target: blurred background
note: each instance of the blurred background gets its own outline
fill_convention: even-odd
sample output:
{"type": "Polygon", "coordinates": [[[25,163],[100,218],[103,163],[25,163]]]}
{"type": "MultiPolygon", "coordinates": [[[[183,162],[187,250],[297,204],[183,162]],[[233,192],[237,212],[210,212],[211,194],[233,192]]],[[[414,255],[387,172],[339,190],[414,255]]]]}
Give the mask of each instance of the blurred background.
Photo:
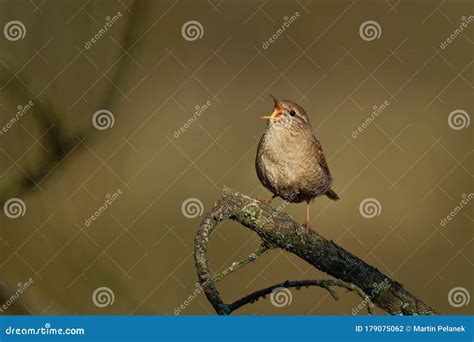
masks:
{"type": "MultiPolygon", "coordinates": [[[[0,5],[0,129],[0,275],[2,314],[114,314],[205,315],[214,313],[203,293],[196,292],[193,244],[198,225],[226,185],[252,197],[269,197],[255,175],[254,162],[257,144],[266,127],[260,116],[270,113],[274,105],[268,94],[298,102],[308,111],[315,132],[324,148],[341,202],[318,198],[311,207],[312,228],[404,285],[414,295],[444,314],[472,314],[473,273],[472,128],[474,69],[474,7],[472,1],[298,1],[174,0],[169,1],[89,0],[1,0],[0,5]]],[[[329,277],[288,253],[274,250],[218,283],[224,300],[230,302],[260,288],[289,279],[316,279],[329,277]]],[[[293,292],[290,304],[278,309],[267,299],[240,309],[236,314],[351,314],[361,300],[354,294],[341,292],[337,303],[324,290],[312,288],[293,292]]],[[[258,237],[236,223],[224,223],[211,239],[210,265],[216,272],[249,255],[259,244],[258,237]]],[[[305,205],[289,204],[284,208],[295,220],[304,221],[305,205]]],[[[278,199],[272,203],[276,207],[283,203],[278,199]]]]}

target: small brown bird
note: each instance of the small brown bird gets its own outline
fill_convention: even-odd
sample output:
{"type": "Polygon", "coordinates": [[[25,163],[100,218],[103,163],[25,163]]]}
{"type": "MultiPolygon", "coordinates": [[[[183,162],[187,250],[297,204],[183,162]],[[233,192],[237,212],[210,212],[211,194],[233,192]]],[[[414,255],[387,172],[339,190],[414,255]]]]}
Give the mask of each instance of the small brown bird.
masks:
{"type": "Polygon", "coordinates": [[[278,100],[270,94],[274,101],[274,109],[272,115],[261,117],[268,120],[267,128],[258,145],[256,160],[256,169],[258,177],[262,184],[274,194],[270,201],[277,196],[288,202],[297,203],[306,201],[307,205],[305,228],[309,231],[309,202],[315,198],[324,195],[334,201],[339,200],[338,195],[331,189],[332,179],[321,145],[313,133],[309,119],[304,109],[293,101],[285,100],[278,100]]]}

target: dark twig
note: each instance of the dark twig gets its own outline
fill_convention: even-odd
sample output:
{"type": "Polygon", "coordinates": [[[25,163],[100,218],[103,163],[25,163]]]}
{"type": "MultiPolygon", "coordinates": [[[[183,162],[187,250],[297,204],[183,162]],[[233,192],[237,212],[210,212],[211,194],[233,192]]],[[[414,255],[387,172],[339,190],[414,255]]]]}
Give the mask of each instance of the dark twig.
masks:
{"type": "MultiPolygon", "coordinates": [[[[341,287],[345,288],[349,291],[355,291],[364,301],[367,297],[361,289],[354,285],[340,280],[299,280],[297,281],[287,281],[259,290],[254,292],[228,305],[227,308],[230,313],[249,303],[253,303],[281,288],[294,288],[298,289],[302,287],[317,286],[326,289],[335,300],[338,300],[339,298],[333,288],[334,287],[341,287]]],[[[372,305],[367,305],[368,314],[373,314],[372,305]]]]}
{"type": "MultiPolygon", "coordinates": [[[[62,117],[48,100],[36,101],[32,108],[32,112],[42,132],[47,132],[46,137],[48,145],[48,153],[43,153],[36,167],[7,181],[0,185],[0,206],[4,204],[7,199],[20,196],[25,191],[34,190],[61,165],[66,158],[78,148],[82,146],[83,139],[90,136],[97,131],[92,125],[88,126],[77,131],[73,136],[67,135],[60,118],[62,117]]],[[[129,53],[138,43],[139,29],[140,19],[144,17],[150,9],[139,1],[134,1],[130,8],[129,18],[119,43],[121,47],[118,53],[123,55],[117,62],[113,72],[111,84],[105,91],[100,106],[112,111],[118,103],[118,98],[116,88],[124,81],[127,66],[131,59],[121,49],[129,53]]],[[[0,73],[0,84],[10,80],[4,91],[10,93],[14,97],[24,100],[34,95],[12,72],[5,70],[0,73]]]]}
{"type": "MultiPolygon", "coordinates": [[[[77,130],[71,134],[63,127],[64,119],[47,99],[35,100],[31,110],[37,125],[44,134],[47,147],[47,153],[42,153],[39,157],[34,168],[30,168],[18,175],[13,176],[0,184],[0,207],[10,198],[19,196],[28,191],[34,191],[39,185],[59,168],[69,156],[82,146],[83,139],[92,135],[98,131],[90,125],[77,130]]],[[[119,43],[121,47],[117,51],[122,56],[114,66],[111,77],[112,81],[110,85],[103,95],[98,109],[104,108],[113,111],[118,103],[117,87],[126,79],[126,70],[131,61],[130,55],[132,49],[136,47],[143,36],[139,30],[139,26],[149,11],[149,6],[145,3],[135,0],[130,7],[129,18],[123,30],[122,38],[119,43]],[[123,48],[127,53],[122,52],[123,48]]],[[[2,91],[22,101],[32,99],[35,94],[31,91],[29,86],[25,85],[20,74],[7,70],[1,70],[0,75],[0,84],[8,83],[2,91]]],[[[18,314],[28,314],[23,307],[14,302],[9,309],[18,314]]],[[[3,305],[6,296],[5,292],[0,291],[0,305],[3,305]]]]}
{"type": "MultiPolygon", "coordinates": [[[[256,200],[229,189],[224,189],[224,193],[217,201],[214,208],[206,214],[199,228],[195,241],[195,260],[198,277],[208,299],[218,314],[225,315],[232,312],[236,303],[248,303],[254,298],[260,298],[259,293],[247,296],[232,304],[224,304],[208,266],[207,252],[210,235],[220,222],[227,220],[237,221],[259,235],[264,244],[285,250],[296,255],[318,269],[345,283],[360,289],[372,303],[389,313],[395,315],[433,315],[437,312],[407,291],[401,284],[391,279],[376,269],[336,244],[313,231],[306,232],[303,226],[293,220],[286,214],[272,208],[269,204],[261,203],[256,200]]],[[[269,288],[261,291],[266,294],[269,288]]]]}

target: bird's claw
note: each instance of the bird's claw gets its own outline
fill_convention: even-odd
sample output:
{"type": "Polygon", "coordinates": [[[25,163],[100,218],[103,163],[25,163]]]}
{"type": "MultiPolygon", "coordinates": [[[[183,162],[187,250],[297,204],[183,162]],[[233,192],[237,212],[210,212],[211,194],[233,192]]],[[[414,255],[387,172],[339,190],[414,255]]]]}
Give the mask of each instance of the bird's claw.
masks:
{"type": "Polygon", "coordinates": [[[305,222],[303,225],[303,227],[306,234],[307,232],[307,234],[311,232],[312,231],[311,227],[308,222],[305,222]]]}
{"type": "Polygon", "coordinates": [[[260,202],[264,204],[270,204],[272,202],[273,198],[258,198],[256,199],[259,203],[260,202]]]}

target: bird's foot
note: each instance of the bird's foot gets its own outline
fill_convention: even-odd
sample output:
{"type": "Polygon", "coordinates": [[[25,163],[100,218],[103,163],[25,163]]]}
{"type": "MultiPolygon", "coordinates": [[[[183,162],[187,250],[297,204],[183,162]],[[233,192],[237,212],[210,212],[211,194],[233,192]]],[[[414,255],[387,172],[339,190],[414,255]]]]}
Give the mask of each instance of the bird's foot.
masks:
{"type": "Polygon", "coordinates": [[[256,200],[264,204],[270,204],[272,201],[274,197],[270,197],[272,198],[256,198],[256,200]]]}
{"type": "Polygon", "coordinates": [[[312,230],[310,225],[309,222],[305,222],[303,225],[305,233],[310,233],[312,230]]]}

